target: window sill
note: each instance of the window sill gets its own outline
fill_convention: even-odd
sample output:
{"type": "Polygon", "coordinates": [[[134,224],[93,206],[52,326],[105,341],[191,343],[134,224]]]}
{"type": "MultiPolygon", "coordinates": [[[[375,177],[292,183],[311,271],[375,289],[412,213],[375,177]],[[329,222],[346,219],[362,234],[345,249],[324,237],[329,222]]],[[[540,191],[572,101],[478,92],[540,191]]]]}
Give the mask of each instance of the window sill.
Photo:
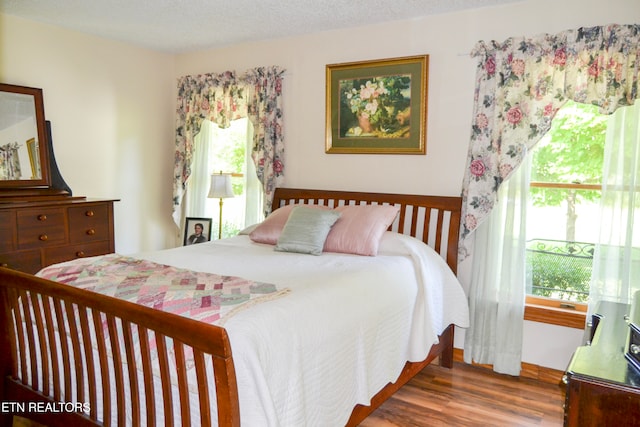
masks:
{"type": "Polygon", "coordinates": [[[556,325],[580,329],[584,329],[586,320],[586,304],[576,304],[574,308],[565,308],[561,307],[562,302],[560,301],[542,298],[527,297],[526,301],[524,319],[531,321],[556,325]]]}

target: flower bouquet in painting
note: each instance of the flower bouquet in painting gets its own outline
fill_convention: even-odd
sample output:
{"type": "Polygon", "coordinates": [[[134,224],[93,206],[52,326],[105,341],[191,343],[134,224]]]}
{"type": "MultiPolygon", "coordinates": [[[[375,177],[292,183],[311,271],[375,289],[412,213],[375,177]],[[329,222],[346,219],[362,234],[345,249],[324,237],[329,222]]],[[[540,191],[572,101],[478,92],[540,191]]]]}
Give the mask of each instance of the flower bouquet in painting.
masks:
{"type": "Polygon", "coordinates": [[[410,138],[411,96],[411,74],[339,80],[340,103],[339,126],[341,137],[410,138]]]}

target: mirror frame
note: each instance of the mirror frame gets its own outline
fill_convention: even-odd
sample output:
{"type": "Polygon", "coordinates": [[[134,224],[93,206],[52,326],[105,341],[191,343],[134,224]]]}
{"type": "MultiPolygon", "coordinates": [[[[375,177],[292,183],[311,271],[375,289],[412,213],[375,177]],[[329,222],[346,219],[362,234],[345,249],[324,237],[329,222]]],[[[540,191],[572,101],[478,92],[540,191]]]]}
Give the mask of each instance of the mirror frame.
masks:
{"type": "Polygon", "coordinates": [[[41,174],[41,179],[35,179],[5,180],[0,180],[0,189],[31,189],[41,187],[51,187],[50,161],[49,158],[49,146],[50,142],[47,137],[46,130],[42,89],[8,84],[0,83],[0,92],[8,92],[33,96],[34,100],[37,130],[37,135],[39,142],[39,154],[41,174]]]}

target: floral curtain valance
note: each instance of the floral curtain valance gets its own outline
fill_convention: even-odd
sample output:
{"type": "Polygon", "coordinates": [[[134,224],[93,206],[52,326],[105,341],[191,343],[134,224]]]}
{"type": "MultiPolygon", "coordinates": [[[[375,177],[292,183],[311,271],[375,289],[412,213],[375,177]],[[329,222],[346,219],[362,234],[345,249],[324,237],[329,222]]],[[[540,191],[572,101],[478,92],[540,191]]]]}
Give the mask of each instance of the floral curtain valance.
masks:
{"type": "Polygon", "coordinates": [[[567,100],[598,105],[602,113],[610,114],[619,107],[631,105],[638,97],[639,83],[640,25],[611,25],[564,31],[555,35],[544,35],[529,39],[521,37],[511,38],[502,43],[480,41],[471,53],[478,61],[471,138],[462,192],[463,205],[461,234],[463,257],[466,250],[465,239],[488,215],[495,203],[499,186],[521,163],[528,150],[534,146],[549,129],[555,113],[567,100]]]}
{"type": "Polygon", "coordinates": [[[194,138],[200,131],[203,120],[209,120],[223,128],[227,128],[232,120],[248,117],[255,129],[252,156],[255,163],[259,178],[265,190],[265,211],[270,211],[274,188],[282,184],[284,169],[283,123],[281,102],[283,69],[276,66],[256,68],[248,71],[241,77],[237,77],[235,72],[229,71],[218,74],[209,74],[181,77],[178,82],[178,89],[173,201],[173,219],[179,227],[182,219],[181,205],[186,183],[191,173],[194,138]]]}

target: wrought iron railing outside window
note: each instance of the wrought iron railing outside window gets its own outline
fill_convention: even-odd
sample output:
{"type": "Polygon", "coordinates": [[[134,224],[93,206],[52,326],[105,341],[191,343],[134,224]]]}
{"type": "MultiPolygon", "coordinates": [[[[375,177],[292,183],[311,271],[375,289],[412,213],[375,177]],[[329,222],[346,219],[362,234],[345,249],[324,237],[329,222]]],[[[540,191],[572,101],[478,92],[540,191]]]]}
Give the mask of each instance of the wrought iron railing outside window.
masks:
{"type": "Polygon", "coordinates": [[[527,242],[527,269],[528,281],[531,287],[528,293],[531,295],[578,302],[586,302],[588,297],[595,247],[593,243],[540,239],[532,239],[527,242]]]}

